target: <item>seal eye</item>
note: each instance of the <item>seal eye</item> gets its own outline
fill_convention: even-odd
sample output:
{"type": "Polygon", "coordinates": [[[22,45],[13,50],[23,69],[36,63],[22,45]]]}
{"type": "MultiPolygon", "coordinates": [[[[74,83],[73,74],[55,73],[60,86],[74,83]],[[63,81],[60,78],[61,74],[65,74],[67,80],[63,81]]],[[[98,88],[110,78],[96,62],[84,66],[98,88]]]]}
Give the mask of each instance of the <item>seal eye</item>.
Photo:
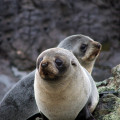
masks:
{"type": "Polygon", "coordinates": [[[73,66],[77,66],[75,62],[72,60],[71,63],[73,66]]]}
{"type": "Polygon", "coordinates": [[[55,62],[58,67],[61,67],[63,64],[62,60],[61,60],[57,58],[56,57],[55,62]]]}
{"type": "Polygon", "coordinates": [[[86,52],[87,48],[88,45],[86,44],[82,44],[80,48],[80,49],[82,52],[86,52]]]}

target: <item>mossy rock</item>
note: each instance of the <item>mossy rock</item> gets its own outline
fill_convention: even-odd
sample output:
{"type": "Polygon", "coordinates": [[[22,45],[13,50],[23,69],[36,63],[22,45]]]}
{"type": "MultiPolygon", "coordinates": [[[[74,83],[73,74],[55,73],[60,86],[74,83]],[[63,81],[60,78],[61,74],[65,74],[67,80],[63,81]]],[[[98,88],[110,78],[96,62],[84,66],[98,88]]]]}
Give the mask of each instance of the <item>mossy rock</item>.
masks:
{"type": "Polygon", "coordinates": [[[96,119],[97,120],[120,120],[120,98],[112,94],[108,94],[104,95],[100,98],[98,106],[96,108],[94,113],[93,113],[96,119]]]}
{"type": "Polygon", "coordinates": [[[97,82],[96,85],[98,89],[100,96],[99,102],[93,114],[94,114],[94,115],[96,119],[97,120],[120,120],[120,64],[118,65],[112,69],[112,73],[113,77],[111,77],[101,82],[97,82]]]}

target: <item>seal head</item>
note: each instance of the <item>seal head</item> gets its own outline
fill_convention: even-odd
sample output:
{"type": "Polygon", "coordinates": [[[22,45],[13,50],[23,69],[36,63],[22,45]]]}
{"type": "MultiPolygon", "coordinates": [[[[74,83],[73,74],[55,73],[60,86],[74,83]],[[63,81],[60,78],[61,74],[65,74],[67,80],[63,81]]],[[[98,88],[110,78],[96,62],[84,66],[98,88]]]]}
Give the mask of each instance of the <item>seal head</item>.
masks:
{"type": "Polygon", "coordinates": [[[68,72],[70,65],[71,63],[74,67],[76,65],[74,61],[69,59],[67,58],[69,57],[66,57],[66,54],[62,54],[67,51],[64,49],[62,49],[64,52],[62,53],[60,52],[61,50],[61,48],[54,48],[49,50],[47,50],[41,54],[40,55],[37,60],[36,65],[38,71],[42,79],[48,81],[55,82],[53,81],[58,81],[61,77],[65,76],[66,72],[68,72]],[[57,52],[55,51],[58,50],[57,52]]]}
{"type": "Polygon", "coordinates": [[[68,68],[68,64],[64,58],[63,56],[58,56],[56,53],[55,57],[52,53],[51,55],[49,52],[47,54],[45,53],[39,56],[36,65],[37,63],[37,68],[40,74],[41,78],[45,80],[49,80],[53,81],[57,79],[58,80],[60,76],[63,76],[61,75],[65,74],[66,69],[68,68]]]}
{"type": "Polygon", "coordinates": [[[88,72],[91,73],[95,62],[97,57],[98,57],[102,46],[99,42],[95,41],[89,37],[84,35],[79,34],[77,35],[73,35],[68,37],[58,45],[58,47],[62,47],[62,48],[70,50],[77,58],[83,67],[85,67],[88,72]]]}

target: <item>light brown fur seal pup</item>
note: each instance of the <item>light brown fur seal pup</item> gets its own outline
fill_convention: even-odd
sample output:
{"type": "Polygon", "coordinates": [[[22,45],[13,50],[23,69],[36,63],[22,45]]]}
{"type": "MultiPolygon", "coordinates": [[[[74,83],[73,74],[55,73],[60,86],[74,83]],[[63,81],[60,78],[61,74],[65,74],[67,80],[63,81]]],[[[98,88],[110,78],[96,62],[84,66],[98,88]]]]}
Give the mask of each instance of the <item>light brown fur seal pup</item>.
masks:
{"type": "MultiPolygon", "coordinates": [[[[13,120],[23,120],[28,118],[34,114],[38,112],[39,112],[36,105],[34,97],[34,93],[33,88],[34,80],[35,70],[29,74],[23,79],[18,82],[17,83],[4,97],[0,104],[0,119],[3,120],[8,120],[6,119],[13,120]],[[25,92],[25,96],[24,94],[25,92]]],[[[77,35],[73,35],[66,38],[57,46],[63,48],[70,50],[77,58],[83,67],[84,67],[91,73],[95,62],[97,57],[98,57],[101,47],[100,43],[97,42],[86,36],[79,34],[77,35]]]]}
{"type": "Polygon", "coordinates": [[[99,98],[98,92],[95,84],[94,81],[87,71],[81,66],[79,62],[73,54],[69,51],[65,49],[61,48],[52,48],[47,50],[46,50],[39,55],[37,59],[36,66],[37,68],[35,73],[34,90],[35,94],[35,98],[39,111],[50,120],[75,120],[77,117],[77,120],[94,120],[94,119],[90,113],[89,107],[93,112],[98,102],[99,98]],[[83,109],[85,109],[83,113],[79,114],[82,110],[83,109]],[[82,116],[81,118],[81,114],[83,114],[82,116]]]}

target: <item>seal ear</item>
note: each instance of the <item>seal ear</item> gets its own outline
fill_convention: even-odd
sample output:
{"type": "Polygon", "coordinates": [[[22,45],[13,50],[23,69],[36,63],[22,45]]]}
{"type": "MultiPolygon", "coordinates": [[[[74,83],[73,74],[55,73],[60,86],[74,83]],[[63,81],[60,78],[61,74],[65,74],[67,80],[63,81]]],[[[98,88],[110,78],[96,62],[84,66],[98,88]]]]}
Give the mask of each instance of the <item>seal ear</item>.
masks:
{"type": "Polygon", "coordinates": [[[71,63],[73,66],[77,66],[77,65],[73,59],[71,62],[71,63]]]}

